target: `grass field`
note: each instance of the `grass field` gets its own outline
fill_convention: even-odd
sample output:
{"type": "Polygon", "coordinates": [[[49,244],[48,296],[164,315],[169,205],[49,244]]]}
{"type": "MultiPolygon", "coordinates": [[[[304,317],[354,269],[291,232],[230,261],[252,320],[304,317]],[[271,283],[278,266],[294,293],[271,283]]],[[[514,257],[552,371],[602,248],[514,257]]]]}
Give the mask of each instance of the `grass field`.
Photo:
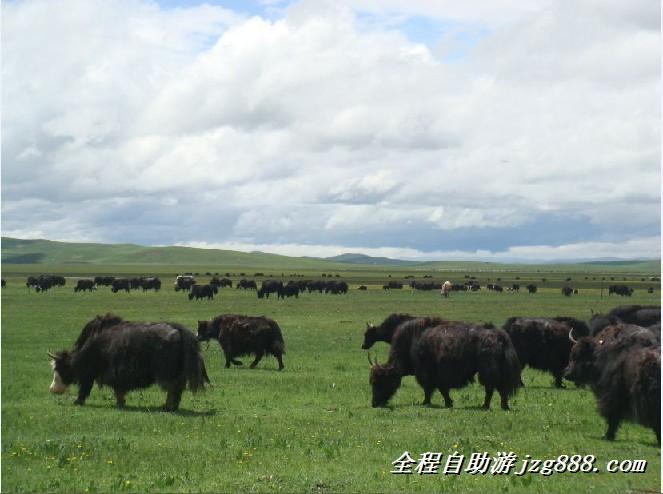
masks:
{"type": "MultiPolygon", "coordinates": [[[[444,409],[437,394],[432,408],[421,407],[422,392],[412,377],[407,377],[387,409],[371,409],[366,353],[360,349],[366,321],[378,322],[395,311],[501,324],[512,315],[565,315],[588,319],[591,311],[606,311],[621,303],[660,303],[659,285],[647,279],[656,273],[618,269],[609,272],[600,268],[528,266],[500,271],[481,270],[435,273],[436,278],[462,282],[465,275],[476,276],[481,284],[502,277],[502,284],[538,282],[540,293],[455,293],[446,301],[433,292],[382,291],[382,282],[402,278],[408,270],[356,267],[337,272],[352,285],[345,296],[307,294],[292,300],[258,300],[254,293],[224,288],[213,302],[191,302],[168,286],[175,274],[185,270],[238,273],[238,267],[131,265],[3,265],[7,286],[2,292],[2,492],[391,492],[395,491],[454,492],[601,492],[656,491],[660,490],[660,453],[653,432],[632,424],[623,424],[614,443],[601,439],[605,429],[590,391],[569,385],[566,390],[553,389],[550,375],[527,369],[522,376],[527,386],[511,401],[512,412],[500,411],[497,399],[488,413],[478,409],[484,394],[478,383],[453,393],[455,409],[444,409]],[[73,406],[75,387],[60,398],[47,392],[52,376],[46,352],[70,347],[86,321],[110,310],[129,320],[171,320],[195,329],[196,321],[227,312],[268,316],[280,323],[286,343],[285,370],[277,373],[275,358],[265,358],[256,369],[223,367],[222,353],[217,343],[202,346],[213,387],[196,396],[185,392],[179,413],[159,412],[166,395],[155,387],[128,394],[126,410],[116,410],[110,389],[94,389],[84,407],[73,406]],[[424,452],[442,452],[445,456],[457,451],[468,459],[472,452],[508,452],[543,460],[565,455],[595,455],[597,472],[511,475],[392,475],[393,463],[406,449],[415,460],[424,452]],[[160,275],[165,284],[161,292],[112,293],[104,286],[94,293],[73,294],[73,277],[62,287],[41,295],[25,288],[25,275],[44,272],[75,276],[130,273],[160,275]],[[649,462],[645,473],[607,473],[606,464],[611,460],[643,459],[649,462]],[[611,278],[629,283],[636,291],[631,299],[600,296],[601,281],[607,286],[611,278]],[[566,299],[558,290],[568,276],[581,293],[566,299]],[[356,291],[357,284],[369,284],[368,292],[356,291]],[[652,296],[643,289],[651,285],[658,287],[652,296]]],[[[280,277],[281,267],[241,268],[250,277],[257,270],[280,277]]],[[[389,348],[381,342],[373,348],[383,362],[389,348]]],[[[319,277],[318,265],[298,273],[319,277]]]]}

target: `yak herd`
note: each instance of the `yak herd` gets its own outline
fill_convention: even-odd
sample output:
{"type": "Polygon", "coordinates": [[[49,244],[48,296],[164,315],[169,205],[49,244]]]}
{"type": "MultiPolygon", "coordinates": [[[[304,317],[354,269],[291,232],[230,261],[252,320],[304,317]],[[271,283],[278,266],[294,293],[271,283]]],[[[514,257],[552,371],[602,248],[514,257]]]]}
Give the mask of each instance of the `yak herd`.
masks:
{"type": "Polygon", "coordinates": [[[590,387],[597,400],[599,413],[608,423],[605,439],[613,440],[622,420],[634,421],[653,430],[660,445],[660,306],[618,306],[607,314],[594,314],[588,324],[570,317],[511,317],[500,329],[490,324],[478,325],[460,321],[450,321],[434,317],[416,317],[406,314],[392,314],[378,326],[368,324],[361,349],[369,350],[377,340],[390,343],[388,362],[380,364],[369,359],[373,406],[384,406],[399,388],[402,376],[413,375],[424,391],[423,404],[428,405],[435,388],[441,392],[446,407],[451,407],[453,402],[449,394],[450,389],[464,387],[477,375],[485,390],[483,408],[488,409],[495,389],[500,395],[502,409],[509,409],[508,398],[524,385],[520,377],[522,367],[527,366],[552,373],[557,388],[564,387],[562,378],[590,387]]]}
{"type": "MultiPolygon", "coordinates": [[[[368,354],[372,407],[385,407],[397,391],[404,376],[413,375],[424,392],[423,405],[430,405],[435,389],[441,393],[446,408],[454,405],[449,391],[466,386],[477,378],[485,392],[482,408],[489,409],[494,392],[499,393],[501,409],[509,410],[509,400],[522,386],[521,371],[526,365],[552,374],[555,387],[563,388],[565,379],[590,388],[597,399],[599,413],[607,422],[606,439],[613,440],[621,421],[629,420],[653,429],[660,445],[660,306],[618,306],[607,314],[594,314],[588,323],[569,317],[511,317],[499,328],[490,323],[480,324],[399,313],[390,314],[380,325],[367,324],[361,349],[368,350],[379,340],[390,345],[388,360],[381,365],[368,354]]],[[[186,386],[194,393],[210,383],[199,347],[201,341],[218,340],[225,358],[225,368],[243,363],[236,358],[242,355],[255,355],[250,367],[254,368],[266,354],[277,358],[279,371],[284,368],[285,344],[280,326],[272,319],[233,314],[222,314],[208,321],[198,321],[197,335],[178,323],[125,321],[116,315],[98,316],[85,325],[72,349],[49,354],[54,372],[50,392],[63,393],[72,382],[78,385],[76,404],[83,405],[95,382],[113,389],[118,407],[124,407],[126,392],[158,384],[167,394],[165,410],[176,410],[186,386]]],[[[287,285],[281,284],[262,296],[282,291],[287,285]]],[[[190,297],[196,293],[192,284],[190,297]]]]}

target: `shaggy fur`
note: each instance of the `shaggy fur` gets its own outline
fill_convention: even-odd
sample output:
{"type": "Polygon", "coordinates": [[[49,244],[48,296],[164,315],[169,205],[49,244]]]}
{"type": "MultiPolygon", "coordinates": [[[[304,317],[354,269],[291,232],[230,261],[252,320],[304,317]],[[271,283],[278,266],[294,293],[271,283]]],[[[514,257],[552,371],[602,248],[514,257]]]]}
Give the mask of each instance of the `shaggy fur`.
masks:
{"type": "Polygon", "coordinates": [[[589,384],[596,398],[599,414],[606,419],[608,427],[604,437],[609,440],[613,440],[622,421],[627,420],[638,423],[653,430],[660,445],[660,345],[646,329],[631,325],[608,326],[595,337],[583,337],[574,345],[565,374],[566,378],[580,384],[589,384]]]}
{"type": "Polygon", "coordinates": [[[562,380],[564,370],[568,363],[569,355],[573,344],[569,339],[569,333],[572,329],[575,337],[588,335],[589,329],[586,323],[570,317],[545,318],[541,317],[510,317],[502,327],[510,337],[516,350],[520,363],[523,367],[527,365],[536,369],[550,372],[554,377],[555,386],[559,388],[564,387],[562,380]]]}
{"type": "Polygon", "coordinates": [[[118,407],[124,406],[124,396],[129,391],[158,384],[168,393],[165,408],[172,411],[178,408],[182,393],[188,383],[190,390],[194,392],[202,389],[209,381],[197,341],[191,332],[179,324],[163,322],[129,322],[114,314],[107,314],[96,318],[86,324],[71,351],[61,351],[52,356],[54,371],[58,373],[65,386],[76,382],[79,388],[76,404],[83,405],[96,381],[99,386],[107,385],[114,390],[118,407]]]}
{"type": "Polygon", "coordinates": [[[402,376],[413,374],[424,390],[424,404],[429,405],[434,390],[438,389],[442,394],[447,408],[454,404],[449,395],[449,389],[463,387],[473,381],[477,372],[486,392],[483,407],[488,409],[495,388],[500,393],[502,408],[508,410],[508,398],[516,392],[520,384],[520,365],[513,345],[505,332],[489,325],[482,327],[465,322],[445,321],[438,318],[420,318],[400,324],[393,337],[389,360],[386,364],[372,366],[369,379],[373,393],[373,407],[386,405],[399,386],[402,376]]]}
{"type": "Polygon", "coordinates": [[[276,322],[265,317],[255,317],[239,315],[219,315],[211,321],[198,321],[198,341],[206,341],[212,338],[216,338],[223,349],[226,361],[225,367],[229,368],[231,363],[235,365],[242,365],[241,361],[235,359],[236,355],[255,354],[255,358],[251,365],[251,369],[256,366],[265,354],[272,354],[278,361],[280,371],[284,368],[282,357],[285,352],[285,345],[280,328],[276,322]]]}

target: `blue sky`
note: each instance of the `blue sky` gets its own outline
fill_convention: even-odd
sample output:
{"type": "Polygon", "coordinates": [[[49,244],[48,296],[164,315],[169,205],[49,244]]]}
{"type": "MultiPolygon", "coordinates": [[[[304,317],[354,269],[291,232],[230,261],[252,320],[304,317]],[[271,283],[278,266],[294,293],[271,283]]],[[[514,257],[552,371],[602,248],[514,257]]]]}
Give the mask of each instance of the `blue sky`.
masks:
{"type": "Polygon", "coordinates": [[[660,257],[660,16],[650,1],[615,3],[497,0],[493,1],[303,0],[295,2],[91,0],[29,0],[3,4],[2,235],[28,238],[163,245],[173,244],[266,251],[294,255],[334,255],[348,251],[415,259],[558,260],[597,257],[660,257]]]}

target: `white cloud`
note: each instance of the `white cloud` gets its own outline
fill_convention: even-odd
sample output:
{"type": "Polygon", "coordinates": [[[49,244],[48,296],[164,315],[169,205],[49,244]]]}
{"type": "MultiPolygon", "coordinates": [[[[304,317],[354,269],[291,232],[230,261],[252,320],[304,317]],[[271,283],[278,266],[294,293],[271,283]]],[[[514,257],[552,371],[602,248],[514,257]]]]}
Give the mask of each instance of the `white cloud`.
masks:
{"type": "MultiPolygon", "coordinates": [[[[581,219],[587,230],[574,232],[575,242],[559,241],[551,230],[544,243],[579,245],[623,238],[625,247],[640,249],[630,239],[660,235],[660,53],[658,11],[650,2],[480,2],[348,0],[344,2],[303,1],[285,8],[279,19],[245,18],[226,9],[207,5],[165,10],[148,1],[69,0],[63,3],[36,0],[3,5],[2,164],[3,222],[16,232],[18,223],[31,225],[25,231],[53,232],[60,220],[39,215],[37,209],[12,207],[17,201],[38,199],[68,217],[68,235],[112,237],[143,217],[159,216],[161,224],[144,238],[179,241],[183,218],[205,216],[205,228],[214,225],[214,216],[223,217],[224,227],[205,229],[208,240],[279,245],[302,243],[374,246],[361,239],[381,232],[396,248],[430,249],[423,242],[443,242],[455,231],[501,229],[542,235],[536,223],[548,217],[581,219]],[[486,32],[460,63],[444,63],[428,46],[410,41],[392,19],[412,16],[471,25],[486,32]],[[129,198],[142,209],[133,216],[93,214],[119,198],[129,198]],[[365,29],[356,12],[385,19],[365,29]],[[163,207],[174,208],[171,225],[161,216],[163,207]]],[[[487,234],[478,248],[492,252],[487,234]]],[[[146,226],[134,224],[136,235],[146,226]]],[[[565,256],[558,248],[549,255],[565,256]]]]}

